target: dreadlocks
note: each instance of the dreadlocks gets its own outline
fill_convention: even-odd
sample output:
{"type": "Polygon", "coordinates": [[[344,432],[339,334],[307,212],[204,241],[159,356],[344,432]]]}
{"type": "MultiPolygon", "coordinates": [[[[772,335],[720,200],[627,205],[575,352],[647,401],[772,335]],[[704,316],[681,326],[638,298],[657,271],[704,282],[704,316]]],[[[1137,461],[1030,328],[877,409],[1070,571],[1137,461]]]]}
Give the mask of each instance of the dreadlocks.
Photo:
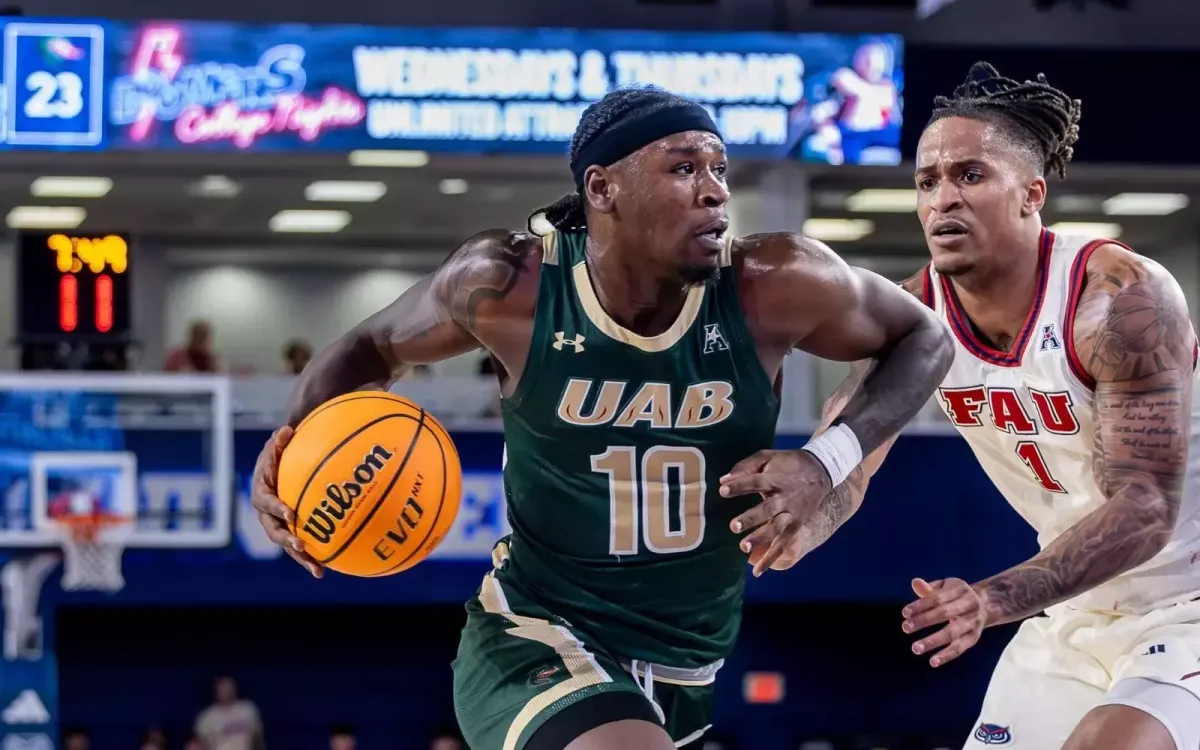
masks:
{"type": "MultiPolygon", "coordinates": [[[[664,109],[690,104],[689,100],[655,87],[621,89],[611,92],[585,109],[578,124],[570,145],[569,153],[572,160],[603,133],[617,125],[633,118],[640,118],[664,109]]],[[[581,232],[587,229],[585,209],[581,192],[577,191],[561,198],[548,206],[537,210],[530,218],[531,230],[533,218],[540,214],[559,231],[570,232],[581,232]]]]}
{"type": "Polygon", "coordinates": [[[939,96],[934,99],[934,108],[929,124],[948,117],[961,117],[988,122],[999,126],[1033,157],[1034,162],[1042,172],[1053,172],[1064,179],[1066,166],[1073,156],[1073,146],[1078,141],[1081,103],[1048,84],[1044,74],[1038,74],[1035,80],[1021,83],[1000,75],[993,66],[985,62],[978,62],[972,66],[964,83],[957,87],[949,97],[939,96]]]}

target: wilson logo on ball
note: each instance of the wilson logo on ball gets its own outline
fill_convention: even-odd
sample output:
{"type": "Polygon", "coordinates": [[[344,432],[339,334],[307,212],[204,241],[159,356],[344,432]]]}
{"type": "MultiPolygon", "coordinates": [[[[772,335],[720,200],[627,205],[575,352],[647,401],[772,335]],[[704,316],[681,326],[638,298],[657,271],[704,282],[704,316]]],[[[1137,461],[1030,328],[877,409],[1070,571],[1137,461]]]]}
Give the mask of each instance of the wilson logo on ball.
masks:
{"type": "Polygon", "coordinates": [[[423,479],[422,475],[418,473],[405,504],[394,523],[395,528],[386,530],[384,537],[379,539],[372,549],[380,560],[385,561],[392,557],[396,549],[389,542],[399,546],[407,544],[409,537],[409,532],[415,530],[424,515],[424,510],[417,500],[421,494],[423,479]]]}
{"type": "Polygon", "coordinates": [[[364,485],[369,485],[395,454],[376,444],[352,472],[352,480],[328,484],[325,489],[326,498],[313,510],[303,528],[309,534],[317,541],[323,544],[329,543],[339,523],[346,518],[356,499],[362,495],[364,485]]]}

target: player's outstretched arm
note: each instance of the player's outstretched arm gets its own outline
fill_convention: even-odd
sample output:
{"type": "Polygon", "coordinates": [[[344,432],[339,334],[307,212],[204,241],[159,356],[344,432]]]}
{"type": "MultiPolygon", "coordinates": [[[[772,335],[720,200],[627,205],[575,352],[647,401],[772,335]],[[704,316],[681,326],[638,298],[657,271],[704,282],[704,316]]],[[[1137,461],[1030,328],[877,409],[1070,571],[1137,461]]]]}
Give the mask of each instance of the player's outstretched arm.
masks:
{"type": "Polygon", "coordinates": [[[977,585],[985,597],[989,625],[1021,619],[1091,589],[1151,559],[1167,545],[1177,521],[1188,454],[1195,345],[1195,338],[1183,294],[1174,278],[1158,264],[1112,244],[1097,249],[1089,260],[1087,280],[1076,315],[1074,341],[1081,362],[1094,381],[1094,471],[1107,503],[1065,531],[1036,557],[977,585]]]}
{"type": "MultiPolygon", "coordinates": [[[[878,470],[898,437],[897,432],[862,460],[842,483],[833,489],[817,508],[809,519],[802,524],[800,531],[780,558],[771,567],[776,570],[787,569],[828,540],[861,507],[869,482],[878,470]]],[[[823,404],[821,422],[812,437],[816,437],[825,432],[859,390],[874,364],[875,360],[861,360],[853,365],[849,374],[823,404]]],[[[901,287],[917,298],[921,297],[923,276],[922,272],[902,282],[901,287]]],[[[750,563],[756,564],[756,554],[751,554],[750,563]]]]}
{"type": "Polygon", "coordinates": [[[1073,343],[1084,370],[1094,382],[1094,472],[1107,503],[1072,525],[1035,557],[972,586],[959,579],[912,583],[920,599],[904,608],[904,630],[909,633],[946,622],[945,627],[913,644],[915,654],[931,654],[933,667],[947,663],[975,644],[984,627],[1020,620],[1083,593],[1151,559],[1169,543],[1178,515],[1188,453],[1195,339],[1183,294],[1174,279],[1159,265],[1117,246],[1105,245],[1093,252],[1074,324],[1073,343]]]}
{"type": "Polygon", "coordinates": [[[278,463],[296,425],[314,408],[334,397],[365,388],[385,388],[416,364],[437,362],[487,345],[503,364],[508,378],[519,378],[528,341],[519,341],[531,326],[541,248],[539,237],[494,229],[471,237],[452,253],[437,271],[417,283],[386,308],[368,319],[317,354],[300,375],[290,401],[285,426],[275,432],[259,456],[251,486],[252,503],[269,538],[315,576],[322,576],[322,567],[306,552],[300,539],[289,532],[293,512],[276,497],[278,463]]]}
{"type": "MultiPolygon", "coordinates": [[[[541,241],[533,235],[491,229],[467,239],[447,259],[440,268],[403,293],[395,302],[371,317],[318,353],[300,375],[288,407],[287,423],[294,427],[315,407],[338,395],[369,387],[386,388],[415,365],[439,362],[478,348],[509,318],[520,317],[530,305],[517,303],[522,280],[529,281],[531,269],[536,270],[541,241]]],[[[523,363],[505,362],[510,376],[523,363]]]]}
{"type": "Polygon", "coordinates": [[[849,266],[823,245],[799,236],[778,234],[747,238],[742,278],[743,304],[760,350],[770,355],[797,348],[828,359],[843,361],[874,360],[874,364],[828,430],[799,451],[762,452],[740,463],[722,482],[722,495],[763,494],[764,501],[732,521],[733,531],[759,529],[743,542],[748,552],[770,546],[754,569],[757,575],[777,561],[833,488],[840,486],[866,456],[879,449],[920,410],[950,367],[954,349],[946,327],[916,299],[880,276],[849,266]]]}

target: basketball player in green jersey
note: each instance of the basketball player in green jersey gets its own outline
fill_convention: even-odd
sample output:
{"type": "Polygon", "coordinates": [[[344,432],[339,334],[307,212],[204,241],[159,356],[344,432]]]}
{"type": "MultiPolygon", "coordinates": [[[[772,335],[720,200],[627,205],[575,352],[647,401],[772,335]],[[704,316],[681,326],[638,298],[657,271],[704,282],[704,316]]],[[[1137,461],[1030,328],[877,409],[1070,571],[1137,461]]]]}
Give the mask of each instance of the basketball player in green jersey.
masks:
{"type": "MultiPolygon", "coordinates": [[[[570,162],[578,191],[543,211],[556,231],[544,237],[496,229],[469,238],[433,274],[316,356],[300,377],[286,419],[291,427],[328,398],[366,387],[385,387],[415,364],[436,362],[483,347],[499,372],[506,450],[504,482],[512,535],[496,544],[491,571],[470,603],[454,672],[456,713],[469,746],[479,750],[668,750],[699,737],[707,727],[713,681],[739,630],[745,575],[744,533],[753,531],[755,572],[783,563],[811,509],[869,464],[862,459],[888,441],[923,406],[948,368],[953,349],[945,328],[916,299],[880,277],[850,268],[821,244],[784,232],[726,240],[726,152],[716,127],[704,108],[658,89],[616,91],[585,110],[572,144],[570,162]],[[835,421],[802,450],[772,452],[782,360],[794,348],[843,362],[873,357],[877,365],[835,421]]],[[[252,498],[268,535],[317,576],[322,572],[287,528],[291,511],[273,497],[278,459],[292,428],[284,426],[263,449],[252,498]]]]}

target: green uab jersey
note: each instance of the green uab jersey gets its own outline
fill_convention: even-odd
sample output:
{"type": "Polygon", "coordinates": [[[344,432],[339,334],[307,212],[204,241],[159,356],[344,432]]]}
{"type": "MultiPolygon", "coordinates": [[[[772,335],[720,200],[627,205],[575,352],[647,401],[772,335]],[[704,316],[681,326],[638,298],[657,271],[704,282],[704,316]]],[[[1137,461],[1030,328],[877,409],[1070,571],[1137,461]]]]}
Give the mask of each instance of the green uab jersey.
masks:
{"type": "Polygon", "coordinates": [[[747,560],[728,524],[754,501],[719,497],[719,480],[737,461],[772,445],[779,406],[774,389],[762,367],[744,319],[734,273],[727,266],[714,282],[692,289],[674,326],[660,335],[645,338],[618,325],[602,310],[584,262],[585,235],[559,232],[546,238],[532,343],[516,392],[502,404],[507,457],[504,478],[512,536],[501,580],[536,598],[545,608],[621,656],[681,668],[696,668],[719,660],[729,653],[739,630],[747,560]]]}

